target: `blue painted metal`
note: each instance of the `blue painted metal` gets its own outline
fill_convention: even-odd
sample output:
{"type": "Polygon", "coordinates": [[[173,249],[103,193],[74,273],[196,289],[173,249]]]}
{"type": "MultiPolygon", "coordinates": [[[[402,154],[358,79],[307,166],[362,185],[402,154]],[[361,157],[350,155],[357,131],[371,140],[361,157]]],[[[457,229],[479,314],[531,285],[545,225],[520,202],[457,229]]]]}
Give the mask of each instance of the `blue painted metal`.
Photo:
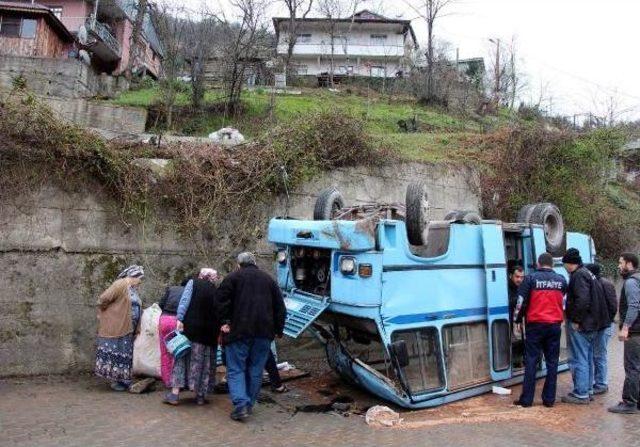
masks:
{"type": "MultiPolygon", "coordinates": [[[[272,219],[269,226],[269,240],[279,249],[289,250],[293,245],[331,249],[331,289],[328,297],[315,296],[295,288],[289,262],[276,265],[276,276],[286,298],[288,313],[285,333],[295,338],[325,311],[375,322],[387,357],[394,332],[432,327],[436,329],[441,344],[443,326],[486,321],[491,341],[491,322],[508,319],[507,275],[501,222],[485,222],[481,225],[451,224],[447,252],[436,257],[424,258],[411,253],[404,222],[396,220],[380,220],[374,233],[351,221],[309,221],[272,219]],[[373,265],[373,275],[368,278],[341,274],[338,262],[343,255],[353,256],[358,264],[365,263],[373,265]]],[[[450,391],[446,382],[447,373],[443,370],[444,386],[439,390],[413,394],[350,355],[343,346],[334,341],[327,345],[328,357],[332,366],[340,375],[386,400],[408,408],[425,408],[486,392],[495,384],[506,385],[521,382],[522,378],[510,369],[496,372],[490,364],[491,381],[467,389],[450,391]]],[[[523,259],[527,273],[533,269],[537,256],[546,250],[543,227],[535,225],[522,228],[523,259]]],[[[592,259],[591,239],[584,234],[567,233],[568,246],[574,246],[580,250],[584,259],[592,259]]],[[[440,365],[446,365],[442,347],[440,365]]],[[[564,268],[558,267],[558,271],[566,275],[564,268]]],[[[559,370],[567,370],[566,364],[562,364],[559,370]]]]}
{"type": "Polygon", "coordinates": [[[284,292],[284,299],[287,310],[284,333],[293,338],[297,338],[304,330],[308,328],[311,323],[318,318],[323,311],[328,307],[328,300],[319,300],[313,297],[294,290],[291,294],[284,292]]]}
{"type": "Polygon", "coordinates": [[[498,372],[495,368],[494,361],[497,354],[493,336],[494,324],[502,322],[509,324],[508,300],[508,286],[507,269],[503,267],[497,268],[493,265],[505,265],[506,261],[505,257],[504,240],[502,228],[494,224],[483,224],[481,228],[482,232],[482,248],[484,256],[485,270],[484,282],[486,295],[486,305],[485,310],[487,317],[487,322],[489,346],[489,366],[492,379],[498,381],[511,377],[511,365],[507,368],[501,368],[498,372]]]}

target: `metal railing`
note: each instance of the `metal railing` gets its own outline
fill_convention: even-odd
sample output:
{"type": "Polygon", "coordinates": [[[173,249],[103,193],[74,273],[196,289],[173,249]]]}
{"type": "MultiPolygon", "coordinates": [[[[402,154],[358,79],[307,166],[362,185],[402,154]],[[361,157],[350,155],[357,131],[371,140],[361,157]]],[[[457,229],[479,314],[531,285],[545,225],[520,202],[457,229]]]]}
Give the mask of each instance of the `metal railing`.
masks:
{"type": "Polygon", "coordinates": [[[89,33],[96,36],[116,54],[121,58],[121,48],[120,44],[105,25],[99,22],[91,17],[88,17],[86,21],[85,25],[89,33]]]}

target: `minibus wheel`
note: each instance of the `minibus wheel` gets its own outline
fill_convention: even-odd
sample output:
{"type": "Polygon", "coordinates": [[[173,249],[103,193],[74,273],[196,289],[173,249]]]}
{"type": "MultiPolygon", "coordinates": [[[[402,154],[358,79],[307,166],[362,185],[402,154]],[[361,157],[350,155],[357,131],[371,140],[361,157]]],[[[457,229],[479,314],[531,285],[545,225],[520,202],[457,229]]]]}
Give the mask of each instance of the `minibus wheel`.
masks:
{"type": "Polygon", "coordinates": [[[480,224],[482,219],[480,215],[472,211],[464,210],[455,210],[448,212],[444,219],[449,221],[466,223],[473,224],[480,224]]]}
{"type": "Polygon", "coordinates": [[[425,232],[429,219],[429,201],[426,186],[422,181],[408,184],[406,192],[406,214],[405,221],[407,229],[407,235],[410,244],[418,246],[426,244],[426,236],[425,232]]]}
{"type": "Polygon", "coordinates": [[[564,243],[564,225],[562,216],[558,207],[552,203],[538,203],[524,206],[518,214],[518,221],[522,223],[531,224],[539,224],[543,226],[545,235],[546,247],[551,254],[557,254],[562,251],[564,243]]]}
{"type": "Polygon", "coordinates": [[[342,194],[334,187],[330,187],[321,191],[316,200],[313,215],[314,220],[330,220],[336,217],[340,209],[344,208],[345,204],[342,194]]]}

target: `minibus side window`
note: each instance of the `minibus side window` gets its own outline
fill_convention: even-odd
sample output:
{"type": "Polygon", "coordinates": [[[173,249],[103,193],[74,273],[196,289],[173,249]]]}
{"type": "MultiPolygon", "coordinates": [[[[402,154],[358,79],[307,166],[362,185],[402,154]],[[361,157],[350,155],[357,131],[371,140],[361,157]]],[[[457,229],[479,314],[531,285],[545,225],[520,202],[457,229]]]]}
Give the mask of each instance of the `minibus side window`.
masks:
{"type": "Polygon", "coordinates": [[[447,375],[448,390],[453,390],[463,388],[491,380],[489,358],[489,349],[487,323],[483,321],[445,326],[443,330],[443,341],[447,375]]]}
{"type": "Polygon", "coordinates": [[[440,389],[444,387],[444,379],[441,362],[441,356],[440,345],[438,337],[438,330],[433,327],[429,327],[405,331],[395,331],[392,335],[392,342],[404,340],[406,344],[409,357],[409,365],[403,369],[404,377],[412,394],[417,394],[429,391],[440,389]]]}
{"type": "Polygon", "coordinates": [[[511,350],[510,327],[508,320],[495,320],[492,324],[493,367],[494,371],[502,371],[508,369],[511,364],[511,350]]]}

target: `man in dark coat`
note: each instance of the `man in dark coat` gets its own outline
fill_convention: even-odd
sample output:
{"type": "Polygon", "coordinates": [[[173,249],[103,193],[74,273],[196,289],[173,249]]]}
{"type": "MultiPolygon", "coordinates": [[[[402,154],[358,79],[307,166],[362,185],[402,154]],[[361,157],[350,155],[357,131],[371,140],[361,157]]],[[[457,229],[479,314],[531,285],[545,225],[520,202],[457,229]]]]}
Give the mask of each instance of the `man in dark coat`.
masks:
{"type": "Polygon", "coordinates": [[[593,366],[594,370],[593,377],[593,395],[603,394],[608,391],[608,362],[607,355],[608,343],[612,335],[613,329],[612,325],[616,315],[618,304],[616,294],[615,285],[608,279],[602,276],[602,268],[600,264],[595,263],[591,264],[587,264],[586,268],[593,273],[601,284],[605,295],[609,317],[607,328],[599,332],[594,345],[593,366]]]}
{"type": "Polygon", "coordinates": [[[262,382],[262,375],[269,352],[271,343],[275,338],[283,335],[286,313],[284,301],[279,287],[272,277],[258,268],[253,253],[242,253],[237,257],[238,269],[225,278],[218,291],[218,298],[222,309],[223,321],[229,321],[221,330],[227,334],[225,354],[227,365],[227,380],[234,409],[230,416],[233,420],[244,421],[250,415],[255,404],[262,382]]]}
{"type": "Polygon", "coordinates": [[[618,269],[624,281],[620,297],[619,309],[620,313],[619,333],[618,337],[620,341],[624,342],[624,358],[625,380],[622,395],[622,401],[616,406],[609,408],[609,411],[614,413],[631,414],[637,413],[640,405],[640,273],[638,269],[639,261],[638,256],[632,253],[624,253],[620,256],[618,269]]]}
{"type": "Polygon", "coordinates": [[[596,278],[583,264],[580,252],[574,248],[569,248],[563,257],[562,261],[570,277],[567,295],[566,310],[568,338],[571,355],[570,360],[570,368],[572,372],[574,390],[562,398],[562,402],[574,404],[589,404],[592,392],[593,378],[593,372],[592,361],[595,343],[600,331],[604,331],[609,323],[609,312],[601,283],[596,278]]]}

